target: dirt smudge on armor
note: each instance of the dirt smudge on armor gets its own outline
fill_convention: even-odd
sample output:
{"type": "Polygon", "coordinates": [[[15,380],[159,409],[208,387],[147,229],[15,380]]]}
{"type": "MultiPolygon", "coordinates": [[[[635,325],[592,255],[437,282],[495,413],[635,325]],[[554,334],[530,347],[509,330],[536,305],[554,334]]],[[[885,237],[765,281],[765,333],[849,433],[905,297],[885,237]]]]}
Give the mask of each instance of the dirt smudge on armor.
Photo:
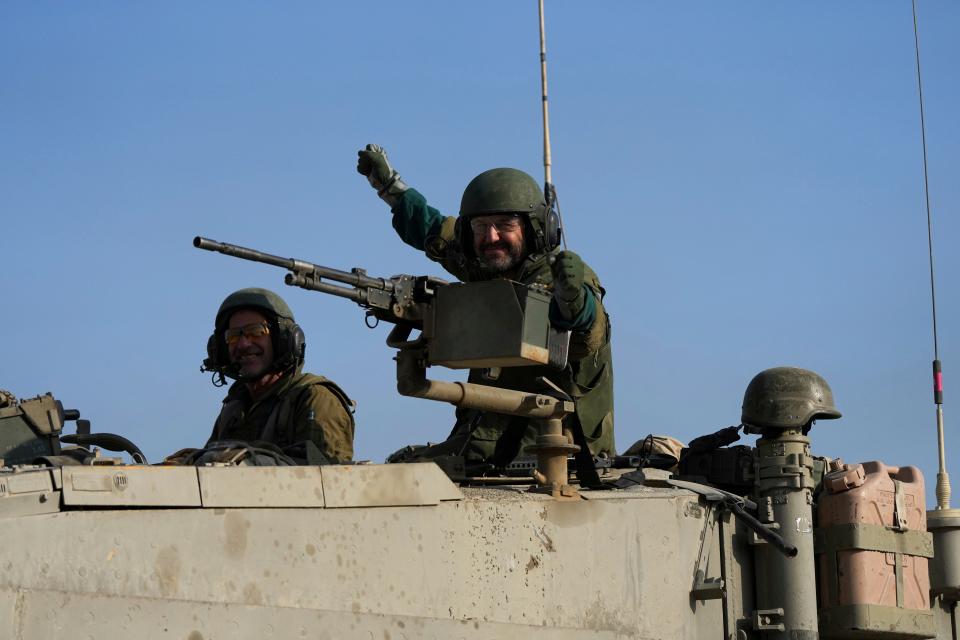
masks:
{"type": "Polygon", "coordinates": [[[631,626],[620,619],[615,611],[607,609],[599,596],[584,612],[584,628],[598,630],[607,630],[630,637],[636,634],[637,629],[631,626]]]}
{"type": "Polygon", "coordinates": [[[537,557],[530,555],[530,559],[526,565],[525,570],[527,574],[533,569],[540,565],[540,561],[537,557]]]}
{"type": "Polygon", "coordinates": [[[547,504],[544,509],[543,519],[560,528],[584,527],[602,521],[603,517],[604,505],[598,501],[590,501],[586,503],[558,501],[547,504]]]}
{"type": "Polygon", "coordinates": [[[250,605],[263,605],[263,596],[257,585],[253,583],[248,583],[244,588],[243,593],[244,603],[250,605]]]}
{"type": "Polygon", "coordinates": [[[540,527],[532,525],[536,537],[540,540],[546,551],[553,552],[556,550],[552,539],[546,531],[546,526],[540,527]]]}
{"type": "Polygon", "coordinates": [[[22,630],[24,627],[26,617],[25,606],[25,597],[22,591],[16,594],[14,605],[14,617],[16,621],[16,628],[22,630]]]}
{"type": "Polygon", "coordinates": [[[226,514],[224,521],[225,551],[229,557],[237,559],[242,558],[246,551],[248,542],[247,537],[247,532],[250,526],[249,522],[244,516],[237,512],[233,511],[226,514]]]}
{"type": "Polygon", "coordinates": [[[168,546],[161,549],[157,555],[154,567],[156,577],[158,581],[161,594],[165,596],[171,596],[175,594],[179,586],[179,582],[181,570],[181,563],[178,550],[175,546],[168,546]]]}

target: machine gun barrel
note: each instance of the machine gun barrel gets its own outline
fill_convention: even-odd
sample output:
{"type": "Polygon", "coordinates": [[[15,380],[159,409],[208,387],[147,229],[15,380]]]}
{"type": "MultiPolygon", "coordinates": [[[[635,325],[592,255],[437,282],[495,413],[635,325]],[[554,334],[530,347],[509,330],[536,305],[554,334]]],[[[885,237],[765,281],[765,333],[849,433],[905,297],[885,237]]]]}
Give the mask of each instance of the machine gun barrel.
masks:
{"type": "Polygon", "coordinates": [[[318,281],[309,280],[301,274],[293,273],[288,273],[285,277],[285,284],[349,299],[362,306],[368,306],[367,297],[362,289],[352,289],[318,281]]]}
{"type": "Polygon", "coordinates": [[[327,279],[356,287],[371,288],[392,292],[395,284],[388,279],[371,277],[359,270],[343,271],[292,258],[285,258],[242,246],[217,241],[198,236],[192,241],[195,247],[246,260],[264,263],[283,268],[293,272],[286,277],[286,284],[351,298],[343,293],[350,291],[339,287],[327,286],[338,291],[330,291],[327,287],[315,288],[309,281],[311,277],[327,279]]]}
{"type": "Polygon", "coordinates": [[[227,243],[223,243],[203,237],[196,236],[193,241],[194,247],[210,251],[214,251],[237,258],[269,264],[288,269],[293,269],[295,260],[280,257],[253,249],[227,243]]]}
{"type": "Polygon", "coordinates": [[[400,275],[389,278],[369,277],[364,269],[354,268],[349,271],[343,271],[292,258],[285,258],[249,248],[196,236],[193,241],[194,247],[250,261],[259,262],[286,269],[285,284],[351,300],[360,306],[369,309],[368,316],[394,323],[402,323],[420,328],[423,320],[421,306],[433,298],[436,288],[448,283],[436,277],[400,275]],[[349,286],[341,286],[332,282],[341,283],[349,286]]]}

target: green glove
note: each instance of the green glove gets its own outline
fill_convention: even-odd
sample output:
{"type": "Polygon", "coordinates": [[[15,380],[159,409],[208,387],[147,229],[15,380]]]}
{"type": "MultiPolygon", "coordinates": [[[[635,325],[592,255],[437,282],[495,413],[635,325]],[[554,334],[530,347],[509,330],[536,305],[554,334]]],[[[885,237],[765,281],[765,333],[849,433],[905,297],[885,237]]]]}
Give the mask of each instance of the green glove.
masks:
{"type": "Polygon", "coordinates": [[[358,158],[357,171],[366,177],[371,186],[376,190],[378,194],[391,208],[395,206],[403,192],[409,188],[401,179],[399,174],[389,163],[386,152],[381,146],[369,144],[362,150],[358,151],[358,158]]]}
{"type": "Polygon", "coordinates": [[[562,316],[569,320],[575,318],[583,311],[586,300],[583,284],[585,267],[583,262],[577,254],[571,251],[561,251],[554,258],[551,264],[554,282],[554,290],[553,295],[562,316]]]}

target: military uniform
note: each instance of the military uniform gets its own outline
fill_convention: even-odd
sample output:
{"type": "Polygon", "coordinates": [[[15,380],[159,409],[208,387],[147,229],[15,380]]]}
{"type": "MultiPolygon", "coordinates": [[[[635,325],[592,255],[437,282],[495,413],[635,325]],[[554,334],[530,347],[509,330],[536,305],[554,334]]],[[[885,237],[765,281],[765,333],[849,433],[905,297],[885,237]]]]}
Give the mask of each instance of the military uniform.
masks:
{"type": "MultiPolygon", "coordinates": [[[[551,322],[559,328],[572,330],[568,366],[562,371],[542,366],[503,368],[497,381],[483,378],[480,370],[470,370],[469,382],[542,394],[546,389],[536,381],[545,376],[577,400],[576,418],[580,423],[586,444],[591,453],[614,455],[613,380],[610,322],[602,303],[604,291],[596,274],[586,266],[584,282],[590,292],[582,314],[567,321],[551,306],[551,322]]],[[[419,455],[464,454],[468,462],[489,462],[502,467],[536,439],[537,428],[526,419],[468,409],[458,409],[456,424],[447,441],[424,450],[419,455]]],[[[423,251],[461,281],[467,282],[485,279],[481,271],[456,248],[456,217],[445,216],[428,204],[423,196],[414,189],[408,188],[395,196],[392,208],[393,227],[405,243],[423,251]]],[[[549,290],[553,289],[553,277],[546,253],[535,253],[527,256],[509,277],[526,285],[540,284],[549,290]]]]}
{"type": "Polygon", "coordinates": [[[306,349],[305,336],[285,301],[274,292],[259,288],[245,288],[232,293],[223,301],[216,315],[213,332],[207,341],[207,356],[201,369],[212,372],[223,383],[225,376],[236,380],[229,390],[207,445],[217,441],[237,441],[252,444],[259,442],[274,444],[295,461],[309,464],[351,461],[353,452],[354,421],[352,415],[353,402],[337,385],[324,377],[302,372],[306,349]],[[260,340],[260,348],[255,353],[269,353],[270,360],[265,369],[245,373],[241,364],[233,359],[227,341],[228,327],[231,317],[242,310],[253,310],[266,320],[266,329],[260,323],[230,330],[233,339],[260,340]],[[252,384],[271,380],[264,375],[283,374],[265,389],[262,396],[254,399],[249,390],[252,384]],[[247,328],[262,330],[248,336],[247,328]]]}
{"type": "Polygon", "coordinates": [[[208,445],[214,441],[231,440],[251,442],[260,441],[274,444],[295,458],[308,458],[297,449],[311,441],[330,462],[344,462],[352,460],[353,450],[354,423],[351,400],[335,383],[321,376],[298,371],[282,376],[259,400],[253,401],[245,383],[238,381],[233,384],[223,402],[222,410],[215,423],[208,445]]]}

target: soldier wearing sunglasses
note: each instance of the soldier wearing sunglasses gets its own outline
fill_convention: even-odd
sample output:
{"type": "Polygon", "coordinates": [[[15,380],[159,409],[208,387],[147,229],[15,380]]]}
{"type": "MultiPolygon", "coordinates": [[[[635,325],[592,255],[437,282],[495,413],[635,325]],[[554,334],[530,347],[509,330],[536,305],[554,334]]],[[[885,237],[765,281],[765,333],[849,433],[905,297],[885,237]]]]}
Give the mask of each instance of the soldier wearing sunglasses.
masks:
{"type": "Polygon", "coordinates": [[[310,463],[351,461],[353,453],[354,419],[352,415],[353,403],[337,385],[325,377],[302,372],[305,352],[304,334],[284,300],[272,291],[249,287],[230,294],[221,305],[216,316],[214,333],[209,338],[203,369],[214,372],[215,384],[225,384],[224,378],[234,379],[226,397],[207,446],[222,440],[274,445],[296,460],[310,463]]]}
{"type": "MultiPolygon", "coordinates": [[[[401,239],[441,265],[463,282],[504,278],[530,285],[540,285],[554,292],[549,321],[558,329],[571,331],[568,367],[561,371],[542,367],[506,368],[492,381],[479,370],[471,370],[470,382],[534,392],[543,392],[539,377],[546,377],[577,399],[577,411],[569,419],[576,444],[594,455],[614,455],[612,355],[610,345],[610,323],[602,302],[604,291],[596,274],[572,251],[560,251],[560,229],[558,213],[545,203],[544,192],[531,176],[514,168],[489,169],[473,179],[464,191],[458,216],[445,216],[431,206],[419,192],[404,183],[388,161],[386,153],[380,146],[368,145],[359,154],[357,169],[391,208],[393,226],[401,239]]],[[[464,409],[457,411],[457,422],[447,442],[420,450],[406,448],[417,456],[464,455],[466,463],[483,473],[484,464],[501,469],[535,440],[537,429],[525,419],[464,409]]],[[[410,457],[406,452],[398,460],[410,457]]]]}

